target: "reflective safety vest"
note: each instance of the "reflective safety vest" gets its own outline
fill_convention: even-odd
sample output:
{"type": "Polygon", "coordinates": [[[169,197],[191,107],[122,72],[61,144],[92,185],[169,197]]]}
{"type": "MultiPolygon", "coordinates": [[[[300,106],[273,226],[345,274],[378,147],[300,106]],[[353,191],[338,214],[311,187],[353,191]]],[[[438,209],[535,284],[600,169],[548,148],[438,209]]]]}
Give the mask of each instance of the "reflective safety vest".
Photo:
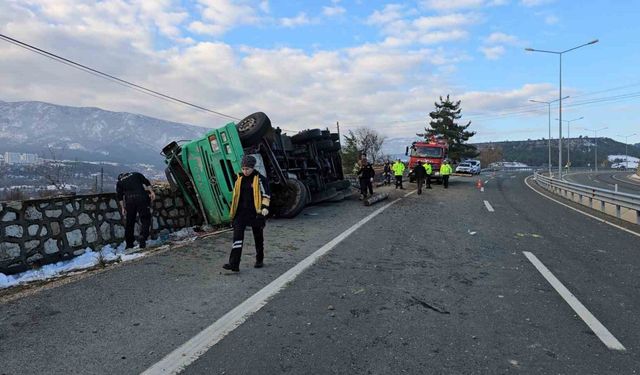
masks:
{"type": "Polygon", "coordinates": [[[425,163],[427,164],[423,164],[424,169],[425,168],[427,175],[428,175],[432,174],[433,170],[432,171],[432,167],[430,163],[425,163]]]}
{"type": "Polygon", "coordinates": [[[440,174],[443,175],[449,175],[452,173],[452,169],[451,165],[447,164],[442,164],[440,168],[440,174]]]}
{"type": "Polygon", "coordinates": [[[402,176],[404,172],[405,168],[405,167],[404,163],[400,162],[396,162],[392,167],[395,176],[402,176]]]}

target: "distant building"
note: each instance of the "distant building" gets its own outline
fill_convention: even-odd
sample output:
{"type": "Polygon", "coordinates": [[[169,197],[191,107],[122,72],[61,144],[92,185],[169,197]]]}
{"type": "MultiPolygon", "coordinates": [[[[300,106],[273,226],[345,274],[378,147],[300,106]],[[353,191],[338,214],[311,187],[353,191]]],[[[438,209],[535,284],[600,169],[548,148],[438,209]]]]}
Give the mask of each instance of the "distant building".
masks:
{"type": "Polygon", "coordinates": [[[41,163],[41,159],[39,158],[37,154],[19,153],[9,152],[5,152],[4,157],[4,163],[9,164],[19,164],[30,165],[37,164],[41,163]]]}

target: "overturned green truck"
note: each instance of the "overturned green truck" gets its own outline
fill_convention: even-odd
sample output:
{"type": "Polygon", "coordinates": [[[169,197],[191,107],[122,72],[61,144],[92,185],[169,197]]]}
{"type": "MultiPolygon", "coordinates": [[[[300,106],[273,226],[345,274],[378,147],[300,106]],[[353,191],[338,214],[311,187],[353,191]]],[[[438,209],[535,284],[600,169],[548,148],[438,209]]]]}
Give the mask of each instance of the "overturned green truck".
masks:
{"type": "Polygon", "coordinates": [[[263,112],[257,112],[236,123],[231,122],[222,127],[208,131],[203,137],[180,144],[174,141],[164,147],[162,151],[167,165],[166,176],[173,190],[180,191],[195,214],[206,224],[220,224],[228,222],[234,184],[241,169],[240,165],[243,155],[248,154],[255,156],[258,162],[255,168],[268,178],[272,193],[270,210],[274,216],[288,218],[297,216],[306,205],[328,201],[339,201],[351,195],[350,184],[343,176],[339,135],[326,130],[316,129],[306,130],[292,136],[284,135],[281,129],[272,127],[270,119],[263,112]]]}

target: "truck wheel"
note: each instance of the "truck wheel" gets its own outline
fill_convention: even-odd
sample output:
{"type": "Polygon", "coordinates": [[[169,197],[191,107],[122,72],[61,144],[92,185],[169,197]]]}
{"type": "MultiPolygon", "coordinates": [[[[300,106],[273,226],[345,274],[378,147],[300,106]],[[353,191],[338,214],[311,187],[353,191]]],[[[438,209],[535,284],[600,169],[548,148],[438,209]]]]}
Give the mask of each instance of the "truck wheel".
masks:
{"type": "Polygon", "coordinates": [[[324,138],[323,137],[322,131],[319,129],[309,129],[311,130],[306,130],[299,133],[291,137],[293,143],[296,144],[304,143],[310,141],[320,139],[324,138]]]}
{"type": "Polygon", "coordinates": [[[303,182],[295,179],[289,179],[287,183],[289,188],[288,193],[289,194],[288,199],[285,200],[287,206],[283,206],[280,212],[279,211],[279,216],[285,218],[292,218],[296,216],[303,210],[307,203],[308,199],[307,189],[303,182]]]}
{"type": "Polygon", "coordinates": [[[246,117],[236,124],[240,139],[243,147],[247,147],[252,146],[260,142],[267,132],[272,128],[270,120],[264,112],[256,112],[246,117]]]}

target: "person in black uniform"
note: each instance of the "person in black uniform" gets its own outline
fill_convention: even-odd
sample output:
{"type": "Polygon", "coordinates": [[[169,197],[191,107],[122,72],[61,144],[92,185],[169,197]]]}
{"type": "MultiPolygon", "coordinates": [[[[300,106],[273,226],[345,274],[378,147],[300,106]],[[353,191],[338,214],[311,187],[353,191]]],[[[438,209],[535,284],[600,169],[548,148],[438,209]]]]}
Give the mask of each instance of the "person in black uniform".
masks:
{"type": "Polygon", "coordinates": [[[266,222],[266,217],[269,213],[270,195],[268,180],[255,169],[256,160],[253,156],[245,155],[242,160],[242,171],[238,176],[234,186],[230,216],[233,227],[233,243],[228,263],[223,265],[223,269],[239,272],[239,267],[242,251],[245,231],[248,226],[252,228],[256,250],[256,257],[255,268],[262,268],[264,257],[264,239],[263,232],[266,222]]]}
{"type": "Polygon", "coordinates": [[[416,180],[417,184],[417,194],[420,195],[422,194],[422,187],[425,179],[427,175],[426,170],[423,165],[422,161],[418,161],[413,170],[414,176],[416,180]]]}
{"type": "Polygon", "coordinates": [[[365,199],[367,196],[367,191],[371,195],[373,195],[373,181],[375,176],[375,172],[371,163],[368,162],[366,157],[362,157],[359,171],[357,173],[359,180],[361,192],[361,199],[365,199]]]}
{"type": "Polygon", "coordinates": [[[136,172],[120,173],[116,186],[117,197],[123,217],[125,217],[125,240],[127,249],[134,247],[134,229],[136,220],[136,216],[140,216],[141,226],[139,241],[139,247],[144,249],[149,235],[151,220],[150,204],[155,198],[155,194],[148,179],[140,173],[136,172]]]}
{"type": "Polygon", "coordinates": [[[390,185],[391,183],[392,172],[390,160],[386,159],[383,167],[384,167],[383,171],[384,175],[384,185],[390,185]]]}

